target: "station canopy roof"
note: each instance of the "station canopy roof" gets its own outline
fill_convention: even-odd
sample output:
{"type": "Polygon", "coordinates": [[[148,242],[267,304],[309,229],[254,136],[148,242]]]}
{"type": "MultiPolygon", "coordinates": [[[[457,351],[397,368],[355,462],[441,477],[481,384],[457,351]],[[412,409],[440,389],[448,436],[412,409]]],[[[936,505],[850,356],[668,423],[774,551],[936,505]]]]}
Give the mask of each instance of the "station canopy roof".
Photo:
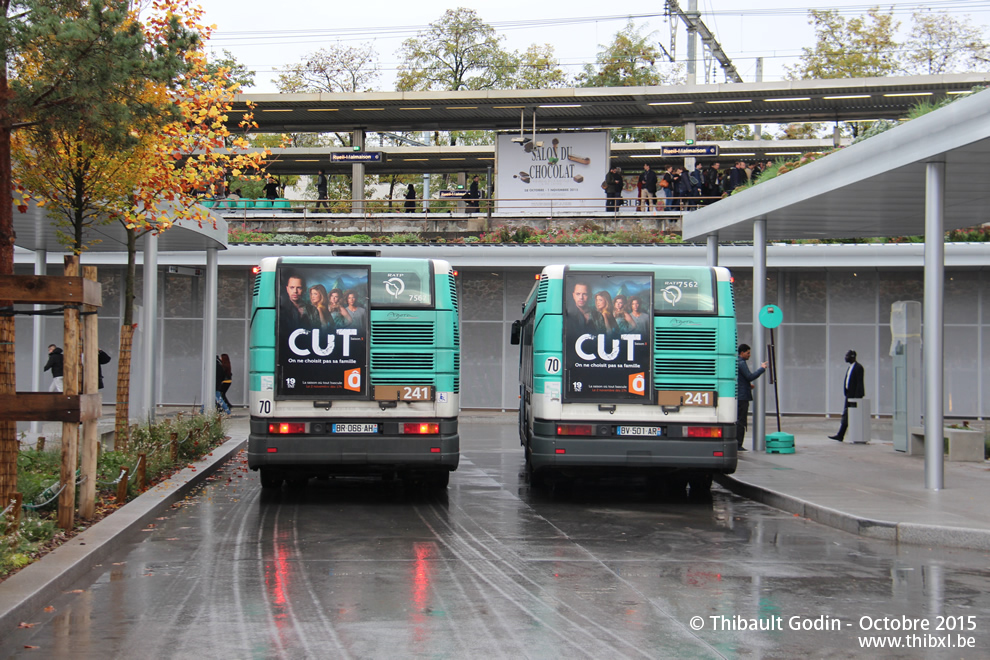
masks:
{"type": "Polygon", "coordinates": [[[767,240],[841,238],[891,236],[919,236],[925,234],[928,163],[944,163],[943,224],[945,231],[990,223],[990,90],[984,90],[779,176],[754,185],[712,205],[686,214],[683,223],[684,240],[702,240],[709,235],[717,235],[720,242],[753,240],[753,221],[765,220],[767,240]]]}
{"type": "MultiPolygon", "coordinates": [[[[224,219],[211,211],[209,215],[212,221],[199,222],[183,218],[176,218],[171,228],[159,234],[158,250],[163,252],[180,251],[202,251],[212,247],[226,250],[228,229],[224,219]]],[[[14,246],[32,251],[45,250],[52,252],[63,252],[66,248],[59,240],[57,233],[58,228],[49,215],[47,210],[31,203],[26,212],[22,213],[15,208],[13,212],[13,223],[16,236],[14,246]]],[[[83,240],[89,252],[127,252],[127,234],[121,222],[113,221],[105,224],[96,223],[83,229],[83,240]]],[[[138,239],[138,252],[143,249],[144,239],[138,239]]]]}
{"type": "Polygon", "coordinates": [[[405,132],[479,130],[532,132],[534,112],[537,130],[625,128],[631,127],[682,126],[689,121],[701,125],[854,121],[901,118],[923,98],[938,102],[948,94],[963,93],[990,82],[990,72],[941,75],[831,80],[809,80],[667,86],[522,90],[268,94],[241,94],[230,117],[231,130],[236,130],[246,101],[254,102],[257,132],[284,133],[371,131],[405,132]]]}
{"type": "MultiPolygon", "coordinates": [[[[428,172],[432,173],[483,172],[495,163],[495,147],[491,145],[465,146],[403,146],[366,144],[364,152],[382,152],[382,162],[367,163],[366,173],[383,175],[428,172]]],[[[781,157],[797,158],[803,153],[826,151],[834,147],[833,140],[815,139],[811,140],[768,140],[712,142],[699,141],[697,145],[718,146],[719,157],[701,159],[707,164],[719,159],[723,166],[738,159],[749,161],[774,160],[781,157]]],[[[268,159],[267,172],[274,175],[314,174],[321,168],[329,174],[351,174],[351,163],[332,162],[332,154],[354,153],[351,148],[335,147],[272,149],[272,157],[268,159]]],[[[645,162],[655,168],[665,163],[679,165],[683,158],[663,155],[664,149],[673,146],[683,147],[683,143],[611,143],[611,164],[620,166],[624,171],[641,171],[645,162]]]]}

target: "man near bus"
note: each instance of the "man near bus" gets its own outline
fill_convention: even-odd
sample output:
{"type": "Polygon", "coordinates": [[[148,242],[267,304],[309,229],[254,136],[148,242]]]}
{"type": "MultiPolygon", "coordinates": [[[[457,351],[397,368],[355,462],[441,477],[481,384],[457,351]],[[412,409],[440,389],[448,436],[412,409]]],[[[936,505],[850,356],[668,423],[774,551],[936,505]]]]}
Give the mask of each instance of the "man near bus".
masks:
{"type": "Polygon", "coordinates": [[[739,451],[746,451],[743,444],[749,410],[749,403],[753,400],[752,391],[752,382],[764,373],[768,363],[764,361],[757,370],[750,372],[747,362],[751,355],[751,347],[745,343],[738,346],[737,407],[736,434],[739,451]]]}

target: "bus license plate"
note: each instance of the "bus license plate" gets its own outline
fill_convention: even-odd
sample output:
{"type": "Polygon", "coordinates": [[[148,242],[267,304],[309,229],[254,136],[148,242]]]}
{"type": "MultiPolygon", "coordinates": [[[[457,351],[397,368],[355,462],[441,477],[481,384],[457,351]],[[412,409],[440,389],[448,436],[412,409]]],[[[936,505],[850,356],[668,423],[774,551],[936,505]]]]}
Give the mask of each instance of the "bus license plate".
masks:
{"type": "Polygon", "coordinates": [[[662,427],[648,426],[621,426],[617,428],[618,435],[631,436],[663,436],[662,427]]]}
{"type": "Polygon", "coordinates": [[[332,424],[332,433],[363,434],[371,434],[378,433],[378,424],[332,424]]]}

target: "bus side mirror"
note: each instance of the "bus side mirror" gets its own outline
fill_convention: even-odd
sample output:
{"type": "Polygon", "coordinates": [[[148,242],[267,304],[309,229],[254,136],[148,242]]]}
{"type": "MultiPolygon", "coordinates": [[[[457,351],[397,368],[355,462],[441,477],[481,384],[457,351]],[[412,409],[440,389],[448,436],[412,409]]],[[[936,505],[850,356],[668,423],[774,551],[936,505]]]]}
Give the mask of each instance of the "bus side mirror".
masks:
{"type": "Polygon", "coordinates": [[[511,345],[520,345],[522,322],[518,320],[512,322],[511,328],[510,341],[511,345]]]}

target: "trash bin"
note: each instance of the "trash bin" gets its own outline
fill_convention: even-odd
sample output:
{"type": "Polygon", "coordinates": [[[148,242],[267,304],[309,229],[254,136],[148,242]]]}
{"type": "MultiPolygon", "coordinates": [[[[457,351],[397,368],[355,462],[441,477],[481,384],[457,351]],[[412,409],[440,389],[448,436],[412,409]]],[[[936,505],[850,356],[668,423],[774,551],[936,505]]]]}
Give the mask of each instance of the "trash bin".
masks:
{"type": "Polygon", "coordinates": [[[847,440],[851,443],[865,443],[869,441],[871,437],[871,401],[867,398],[861,399],[850,399],[848,403],[848,421],[847,440]]]}

